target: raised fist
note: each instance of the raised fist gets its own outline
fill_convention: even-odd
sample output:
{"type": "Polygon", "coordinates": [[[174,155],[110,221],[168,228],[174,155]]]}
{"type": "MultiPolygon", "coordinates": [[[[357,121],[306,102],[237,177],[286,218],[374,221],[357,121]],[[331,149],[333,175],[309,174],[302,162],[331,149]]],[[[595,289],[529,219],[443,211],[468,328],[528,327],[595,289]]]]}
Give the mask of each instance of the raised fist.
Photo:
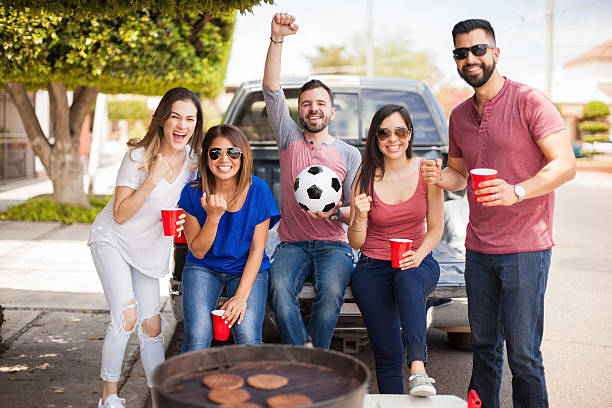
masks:
{"type": "Polygon", "coordinates": [[[296,18],[288,13],[276,13],[272,19],[271,28],[271,38],[276,41],[282,41],[285,36],[292,35],[296,34],[298,30],[299,26],[295,22],[296,18]]]}

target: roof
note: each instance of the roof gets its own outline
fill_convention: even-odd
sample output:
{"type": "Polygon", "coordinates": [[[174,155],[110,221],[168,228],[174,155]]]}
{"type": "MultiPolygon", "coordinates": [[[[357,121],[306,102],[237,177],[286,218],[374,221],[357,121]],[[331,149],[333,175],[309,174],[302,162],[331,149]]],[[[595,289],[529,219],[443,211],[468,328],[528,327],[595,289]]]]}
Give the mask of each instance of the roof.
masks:
{"type": "MultiPolygon", "coordinates": [[[[423,92],[428,88],[426,84],[420,81],[406,78],[384,77],[373,77],[346,75],[311,75],[313,76],[291,77],[281,77],[280,84],[282,88],[300,88],[303,84],[312,79],[319,79],[334,91],[341,88],[377,88],[382,87],[386,89],[409,90],[419,92],[423,92]]],[[[261,88],[262,84],[262,79],[245,82],[241,85],[250,88],[261,88]]]]}
{"type": "Polygon", "coordinates": [[[579,65],[587,62],[594,61],[612,61],[612,39],[610,39],[605,42],[600,44],[583,54],[571,60],[564,64],[564,67],[579,65]]]}

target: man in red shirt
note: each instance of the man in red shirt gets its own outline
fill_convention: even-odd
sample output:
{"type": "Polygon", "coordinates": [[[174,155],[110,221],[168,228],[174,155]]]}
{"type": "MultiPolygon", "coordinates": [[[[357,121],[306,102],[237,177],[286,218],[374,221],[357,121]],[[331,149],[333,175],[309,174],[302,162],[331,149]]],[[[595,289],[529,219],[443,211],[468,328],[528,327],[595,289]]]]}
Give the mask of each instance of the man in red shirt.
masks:
{"type": "Polygon", "coordinates": [[[513,375],[513,403],[515,407],[549,407],[540,346],[543,332],[544,298],[551,256],[554,189],[575,177],[575,159],[566,129],[558,111],[549,99],[539,91],[501,76],[495,68],[501,51],[496,47],[494,31],[488,21],[475,19],[458,22],[452,31],[455,48],[453,54],[459,75],[474,89],[475,95],[454,108],[449,121],[449,155],[447,167],[441,170],[441,161],[426,161],[422,167],[422,175],[426,182],[453,191],[467,188],[470,213],[466,236],[466,266],[465,275],[469,308],[469,317],[473,340],[473,368],[470,389],[475,389],[486,408],[498,407],[504,355],[504,339],[507,346],[509,365],[513,375]],[[469,171],[476,168],[489,168],[497,170],[497,179],[479,183],[475,193],[486,195],[476,198],[469,171]]]}

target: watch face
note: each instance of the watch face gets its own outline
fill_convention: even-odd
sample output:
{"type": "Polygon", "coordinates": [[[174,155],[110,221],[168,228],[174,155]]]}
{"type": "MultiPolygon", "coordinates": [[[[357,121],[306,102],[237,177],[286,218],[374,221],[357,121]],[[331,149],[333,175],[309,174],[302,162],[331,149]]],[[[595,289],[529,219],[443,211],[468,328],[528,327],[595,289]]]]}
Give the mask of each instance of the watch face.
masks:
{"type": "Polygon", "coordinates": [[[525,190],[522,186],[518,185],[515,185],[514,189],[515,193],[519,198],[519,200],[522,199],[525,194],[525,190]]]}

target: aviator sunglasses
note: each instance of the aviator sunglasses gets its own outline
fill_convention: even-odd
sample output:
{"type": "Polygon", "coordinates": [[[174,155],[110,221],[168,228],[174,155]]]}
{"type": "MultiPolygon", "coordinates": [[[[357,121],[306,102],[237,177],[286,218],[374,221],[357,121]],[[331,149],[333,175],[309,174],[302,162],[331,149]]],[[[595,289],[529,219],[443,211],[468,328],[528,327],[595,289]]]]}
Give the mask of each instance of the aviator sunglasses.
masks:
{"type": "Polygon", "coordinates": [[[492,45],[488,44],[479,44],[469,47],[457,48],[453,50],[453,55],[454,59],[458,60],[462,60],[468,57],[468,52],[471,52],[474,56],[478,56],[478,57],[482,56],[486,53],[487,49],[495,49],[496,47],[492,45]]]}
{"type": "Polygon", "coordinates": [[[386,140],[393,133],[399,138],[406,138],[410,135],[410,131],[407,128],[403,127],[398,127],[394,129],[384,128],[379,128],[377,132],[378,139],[381,141],[386,140]]]}
{"type": "Polygon", "coordinates": [[[238,159],[242,156],[242,151],[237,147],[232,147],[225,149],[219,148],[215,148],[211,149],[208,153],[209,158],[214,161],[218,159],[222,156],[224,152],[232,159],[238,159]]]}

